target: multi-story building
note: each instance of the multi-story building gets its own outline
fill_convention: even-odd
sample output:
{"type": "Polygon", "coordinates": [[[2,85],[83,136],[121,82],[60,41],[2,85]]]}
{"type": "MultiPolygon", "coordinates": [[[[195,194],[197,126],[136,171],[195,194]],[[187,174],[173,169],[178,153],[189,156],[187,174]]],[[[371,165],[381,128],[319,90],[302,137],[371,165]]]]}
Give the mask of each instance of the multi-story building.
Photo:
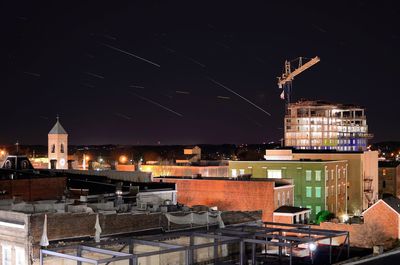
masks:
{"type": "Polygon", "coordinates": [[[379,198],[385,197],[383,196],[385,195],[389,195],[389,194],[393,196],[398,197],[400,196],[400,162],[398,161],[379,161],[379,198]]]}
{"type": "MultiPolygon", "coordinates": [[[[309,159],[316,160],[318,159],[323,161],[328,160],[346,160],[348,165],[346,170],[348,179],[347,184],[347,205],[348,213],[358,215],[378,200],[378,151],[356,151],[348,152],[333,150],[299,150],[277,149],[275,150],[266,150],[265,160],[270,160],[300,160],[309,159]]],[[[342,172],[338,169],[333,171],[334,174],[339,176],[342,172]]]]}
{"type": "Polygon", "coordinates": [[[333,149],[343,151],[355,151],[366,150],[367,146],[367,139],[373,137],[368,132],[367,122],[364,108],[353,105],[335,104],[322,101],[300,101],[298,102],[289,104],[285,117],[284,126],[285,130],[284,137],[284,145],[288,147],[294,147],[298,149],[333,149]]]}
{"type": "Polygon", "coordinates": [[[283,179],[293,179],[294,189],[294,205],[300,207],[305,207],[311,209],[311,220],[315,219],[316,214],[324,209],[334,213],[337,217],[347,213],[348,207],[346,199],[348,195],[346,186],[347,182],[347,160],[316,160],[306,159],[302,160],[298,160],[278,160],[256,161],[229,161],[229,173],[231,178],[236,178],[242,175],[251,174],[253,178],[283,179]]]}

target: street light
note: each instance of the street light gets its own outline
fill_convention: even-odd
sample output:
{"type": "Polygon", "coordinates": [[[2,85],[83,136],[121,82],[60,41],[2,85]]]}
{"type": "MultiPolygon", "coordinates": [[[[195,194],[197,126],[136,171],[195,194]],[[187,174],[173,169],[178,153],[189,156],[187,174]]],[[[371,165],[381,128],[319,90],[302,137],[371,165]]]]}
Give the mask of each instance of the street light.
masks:
{"type": "Polygon", "coordinates": [[[121,155],[119,158],[119,162],[123,164],[126,163],[128,159],[127,158],[125,155],[121,155]]]}

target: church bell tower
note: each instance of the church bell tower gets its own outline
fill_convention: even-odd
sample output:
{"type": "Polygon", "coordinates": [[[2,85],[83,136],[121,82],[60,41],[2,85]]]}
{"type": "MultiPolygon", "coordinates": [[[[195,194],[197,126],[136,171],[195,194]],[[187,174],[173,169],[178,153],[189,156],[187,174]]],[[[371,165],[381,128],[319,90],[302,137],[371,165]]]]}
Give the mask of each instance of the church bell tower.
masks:
{"type": "Polygon", "coordinates": [[[68,169],[68,134],[62,126],[59,121],[59,117],[57,115],[57,120],[55,124],[48,134],[48,149],[49,169],[68,169]]]}

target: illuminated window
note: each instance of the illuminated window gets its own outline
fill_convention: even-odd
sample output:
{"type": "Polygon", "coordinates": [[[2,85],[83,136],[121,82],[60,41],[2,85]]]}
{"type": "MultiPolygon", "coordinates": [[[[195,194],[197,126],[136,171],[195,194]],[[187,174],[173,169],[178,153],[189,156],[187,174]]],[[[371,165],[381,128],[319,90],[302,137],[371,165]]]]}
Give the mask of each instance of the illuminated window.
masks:
{"type": "Polygon", "coordinates": [[[11,265],[11,246],[7,245],[2,245],[2,264],[5,265],[11,265]]]}
{"type": "Polygon", "coordinates": [[[383,169],[382,173],[384,177],[386,174],[386,169],[383,169]]]}
{"type": "Polygon", "coordinates": [[[317,181],[321,181],[321,172],[322,171],[318,170],[316,171],[315,172],[315,180],[317,181]]]}
{"type": "Polygon", "coordinates": [[[310,170],[306,170],[306,181],[311,181],[312,177],[312,171],[310,170]]]}
{"type": "Polygon", "coordinates": [[[268,178],[282,178],[282,171],[280,170],[270,170],[266,171],[268,172],[268,178]]]}
{"type": "Polygon", "coordinates": [[[21,247],[15,247],[15,264],[18,265],[26,265],[25,258],[25,249],[21,247]]]}
{"type": "Polygon", "coordinates": [[[312,187],[308,186],[306,188],[306,196],[307,198],[311,198],[312,196],[312,187]]]}
{"type": "Polygon", "coordinates": [[[321,198],[321,187],[315,187],[315,197],[317,198],[321,198]]]}
{"type": "Polygon", "coordinates": [[[245,173],[244,169],[239,169],[239,175],[244,175],[245,173]]]}
{"type": "Polygon", "coordinates": [[[233,169],[231,170],[232,174],[232,177],[235,178],[237,177],[237,169],[233,169]]]}

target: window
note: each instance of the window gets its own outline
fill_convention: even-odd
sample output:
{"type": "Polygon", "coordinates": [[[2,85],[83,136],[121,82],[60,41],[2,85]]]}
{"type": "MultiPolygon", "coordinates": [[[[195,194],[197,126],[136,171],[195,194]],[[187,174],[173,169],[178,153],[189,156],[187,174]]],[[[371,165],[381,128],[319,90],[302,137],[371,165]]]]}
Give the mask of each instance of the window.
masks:
{"type": "Polygon", "coordinates": [[[387,175],[386,174],[386,169],[383,169],[382,172],[383,176],[387,175]]]}
{"type": "Polygon", "coordinates": [[[331,196],[334,196],[335,192],[334,190],[334,186],[332,184],[331,189],[331,196]]]}
{"type": "Polygon", "coordinates": [[[311,181],[312,177],[312,171],[310,170],[306,170],[306,181],[311,181]]]}
{"type": "Polygon", "coordinates": [[[338,169],[338,179],[340,179],[341,173],[341,169],[338,169]]]}
{"type": "Polygon", "coordinates": [[[278,207],[280,207],[280,193],[278,193],[278,207]]]}
{"type": "Polygon", "coordinates": [[[342,185],[338,184],[338,195],[340,195],[341,191],[341,186],[342,185]]]}
{"type": "Polygon", "coordinates": [[[60,146],[60,152],[63,153],[64,153],[64,146],[62,143],[60,146]]]}
{"type": "Polygon", "coordinates": [[[311,198],[312,196],[312,187],[308,186],[306,188],[306,196],[307,198],[311,198]]]}
{"type": "Polygon", "coordinates": [[[312,213],[312,206],[311,205],[307,205],[306,208],[310,209],[310,213],[312,213]]]}
{"type": "Polygon", "coordinates": [[[268,172],[268,178],[282,178],[282,171],[280,170],[270,170],[266,171],[268,172]]]}
{"type": "Polygon", "coordinates": [[[239,175],[244,175],[245,174],[245,170],[243,169],[239,169],[239,175]]]}
{"type": "Polygon", "coordinates": [[[334,171],[335,170],[331,169],[331,180],[335,179],[334,178],[334,171]]]}
{"type": "Polygon", "coordinates": [[[15,247],[15,259],[16,257],[15,264],[18,265],[24,265],[26,264],[25,259],[25,249],[21,247],[15,247]]]}
{"type": "Polygon", "coordinates": [[[321,187],[315,187],[315,197],[317,198],[321,198],[321,187]]]}
{"type": "Polygon", "coordinates": [[[2,245],[2,264],[5,265],[11,265],[11,246],[6,245],[2,245]]]}
{"type": "Polygon", "coordinates": [[[322,171],[318,170],[316,171],[315,172],[315,180],[317,181],[321,181],[321,172],[322,171]]]}
{"type": "Polygon", "coordinates": [[[382,185],[384,189],[385,187],[386,189],[386,181],[384,180],[382,185]]]}
{"type": "Polygon", "coordinates": [[[51,148],[51,153],[55,153],[55,144],[53,144],[51,148]]]}
{"type": "Polygon", "coordinates": [[[325,187],[325,196],[328,197],[329,195],[329,188],[327,187],[325,187]]]}
{"type": "Polygon", "coordinates": [[[232,169],[231,172],[233,178],[236,178],[237,176],[237,169],[232,169]]]}
{"type": "Polygon", "coordinates": [[[317,215],[320,211],[321,213],[321,206],[317,205],[316,207],[315,205],[315,212],[317,215]]]}

